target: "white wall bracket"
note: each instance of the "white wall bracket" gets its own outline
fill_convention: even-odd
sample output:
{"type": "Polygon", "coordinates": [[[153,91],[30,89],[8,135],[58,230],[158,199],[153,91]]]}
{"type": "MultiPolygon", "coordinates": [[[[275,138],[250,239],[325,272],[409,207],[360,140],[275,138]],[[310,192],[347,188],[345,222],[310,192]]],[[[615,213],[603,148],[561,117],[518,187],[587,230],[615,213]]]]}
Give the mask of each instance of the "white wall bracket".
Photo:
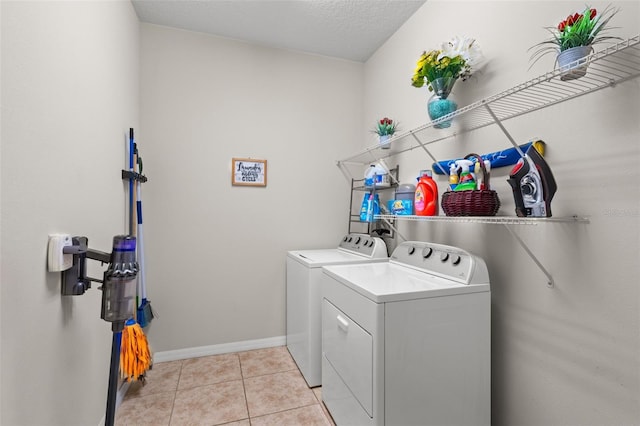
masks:
{"type": "Polygon", "coordinates": [[[504,224],[505,228],[508,230],[511,235],[521,246],[538,267],[547,277],[547,286],[552,289],[555,285],[554,279],[551,275],[525,243],[514,231],[508,224],[504,224]]]}

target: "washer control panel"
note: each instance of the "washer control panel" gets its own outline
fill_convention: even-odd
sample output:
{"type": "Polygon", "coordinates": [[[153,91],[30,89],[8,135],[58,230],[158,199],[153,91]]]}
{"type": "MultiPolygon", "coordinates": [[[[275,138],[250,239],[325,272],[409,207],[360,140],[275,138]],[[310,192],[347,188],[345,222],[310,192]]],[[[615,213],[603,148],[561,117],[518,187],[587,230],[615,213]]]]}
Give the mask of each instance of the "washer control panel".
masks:
{"type": "Polygon", "coordinates": [[[362,255],[373,258],[388,257],[386,245],[384,241],[380,238],[369,236],[371,235],[356,233],[355,233],[345,235],[339,245],[339,248],[353,252],[362,255]]]}
{"type": "Polygon", "coordinates": [[[489,283],[488,273],[484,260],[460,248],[433,243],[414,241],[407,241],[398,245],[391,256],[390,260],[440,277],[454,280],[466,284],[480,284],[489,283]]]}

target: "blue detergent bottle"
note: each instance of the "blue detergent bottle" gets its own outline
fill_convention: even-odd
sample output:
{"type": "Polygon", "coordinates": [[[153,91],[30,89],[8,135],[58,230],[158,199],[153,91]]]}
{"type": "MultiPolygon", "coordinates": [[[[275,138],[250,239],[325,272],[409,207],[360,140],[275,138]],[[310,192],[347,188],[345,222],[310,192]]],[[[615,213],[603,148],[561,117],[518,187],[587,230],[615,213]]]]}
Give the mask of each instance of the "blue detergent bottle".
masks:
{"type": "Polygon", "coordinates": [[[374,216],[380,214],[379,199],[378,194],[373,195],[370,191],[364,195],[362,204],[360,212],[360,221],[365,222],[374,222],[374,216]]]}

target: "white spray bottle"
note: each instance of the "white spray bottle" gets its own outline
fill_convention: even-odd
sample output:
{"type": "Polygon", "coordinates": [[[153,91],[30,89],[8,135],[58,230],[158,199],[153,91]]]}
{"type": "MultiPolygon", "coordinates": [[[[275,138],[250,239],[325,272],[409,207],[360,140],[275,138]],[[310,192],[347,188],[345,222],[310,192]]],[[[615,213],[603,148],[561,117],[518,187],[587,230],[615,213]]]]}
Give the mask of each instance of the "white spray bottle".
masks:
{"type": "Polygon", "coordinates": [[[474,190],[476,187],[476,182],[473,176],[470,172],[470,167],[475,164],[471,161],[466,159],[456,160],[455,164],[461,169],[461,171],[458,185],[454,189],[455,191],[474,190]]]}

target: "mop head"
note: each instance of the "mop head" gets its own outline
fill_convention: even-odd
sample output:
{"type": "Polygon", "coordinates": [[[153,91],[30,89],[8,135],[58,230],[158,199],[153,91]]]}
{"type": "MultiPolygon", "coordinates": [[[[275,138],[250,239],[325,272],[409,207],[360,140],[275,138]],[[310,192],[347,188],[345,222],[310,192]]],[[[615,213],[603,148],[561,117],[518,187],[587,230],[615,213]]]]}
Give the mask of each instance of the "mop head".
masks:
{"type": "Polygon", "coordinates": [[[140,325],[133,320],[128,320],[122,332],[120,363],[120,370],[122,378],[128,382],[139,380],[144,382],[146,371],[150,369],[152,364],[152,358],[147,339],[140,325]]]}

